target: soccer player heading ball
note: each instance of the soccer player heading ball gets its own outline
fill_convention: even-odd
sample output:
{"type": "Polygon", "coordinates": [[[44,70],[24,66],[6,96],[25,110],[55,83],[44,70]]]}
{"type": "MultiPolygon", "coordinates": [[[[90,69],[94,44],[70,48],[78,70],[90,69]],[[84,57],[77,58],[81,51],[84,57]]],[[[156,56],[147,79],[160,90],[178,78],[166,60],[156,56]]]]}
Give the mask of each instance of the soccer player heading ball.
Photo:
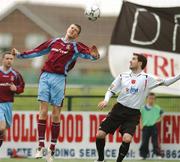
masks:
{"type": "Polygon", "coordinates": [[[35,157],[38,158],[42,158],[45,145],[44,143],[46,126],[46,121],[48,114],[48,104],[52,104],[52,115],[51,138],[51,144],[48,149],[48,153],[45,159],[49,162],[52,162],[55,149],[56,142],[59,135],[60,125],[60,115],[63,102],[64,96],[66,77],[68,73],[74,66],[78,57],[85,59],[97,60],[100,56],[96,46],[93,46],[90,48],[85,45],[81,43],[76,41],[81,31],[81,27],[77,24],[71,24],[68,28],[65,36],[59,38],[51,39],[38,46],[38,47],[32,50],[20,53],[15,49],[13,49],[14,54],[16,54],[18,58],[31,58],[41,56],[49,53],[48,58],[43,67],[39,82],[38,99],[40,102],[40,109],[38,125],[39,145],[35,157]]]}

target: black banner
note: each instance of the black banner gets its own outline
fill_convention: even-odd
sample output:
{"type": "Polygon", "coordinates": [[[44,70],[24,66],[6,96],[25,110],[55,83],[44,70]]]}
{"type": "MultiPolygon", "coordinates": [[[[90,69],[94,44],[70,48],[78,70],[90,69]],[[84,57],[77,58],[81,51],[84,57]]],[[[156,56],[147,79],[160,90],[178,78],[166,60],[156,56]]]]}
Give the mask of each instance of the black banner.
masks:
{"type": "Polygon", "coordinates": [[[119,16],[116,23],[112,37],[111,44],[114,45],[124,45],[145,48],[150,49],[154,49],[162,51],[169,51],[177,53],[180,53],[180,7],[162,8],[156,8],[139,5],[134,4],[129,2],[124,2],[119,16]]]}

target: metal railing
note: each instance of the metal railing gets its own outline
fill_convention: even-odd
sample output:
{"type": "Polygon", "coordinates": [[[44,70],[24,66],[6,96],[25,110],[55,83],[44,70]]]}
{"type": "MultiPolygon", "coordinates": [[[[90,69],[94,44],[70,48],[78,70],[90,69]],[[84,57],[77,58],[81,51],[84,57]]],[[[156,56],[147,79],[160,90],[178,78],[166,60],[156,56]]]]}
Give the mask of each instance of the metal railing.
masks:
{"type": "MultiPolygon", "coordinates": [[[[64,106],[63,110],[72,111],[97,111],[97,104],[105,97],[102,95],[66,95],[65,98],[63,108],[64,106]]],[[[37,110],[38,104],[36,95],[19,95],[15,96],[15,101],[14,106],[15,110],[37,110]]],[[[180,112],[180,96],[157,96],[157,100],[156,103],[165,111],[180,112]]],[[[107,110],[108,111],[113,105],[116,101],[117,96],[113,96],[108,105],[110,105],[104,110],[107,110]]]]}

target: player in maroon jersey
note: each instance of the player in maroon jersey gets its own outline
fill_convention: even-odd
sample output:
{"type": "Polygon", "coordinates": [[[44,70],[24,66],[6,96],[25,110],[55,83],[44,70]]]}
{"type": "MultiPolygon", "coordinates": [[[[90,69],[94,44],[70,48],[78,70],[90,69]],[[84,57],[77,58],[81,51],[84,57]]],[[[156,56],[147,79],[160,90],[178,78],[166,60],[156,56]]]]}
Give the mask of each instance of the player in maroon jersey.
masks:
{"type": "Polygon", "coordinates": [[[53,155],[55,150],[55,146],[57,139],[59,135],[60,123],[60,114],[63,101],[64,98],[65,84],[66,77],[68,73],[74,66],[78,57],[82,57],[80,58],[95,60],[99,58],[99,54],[95,45],[90,48],[85,45],[81,43],[76,41],[81,31],[81,27],[76,24],[71,24],[68,28],[65,36],[63,37],[52,39],[47,41],[40,45],[36,48],[32,50],[20,53],[14,48],[13,51],[17,56],[19,58],[31,58],[41,56],[49,53],[48,58],[44,65],[42,69],[42,75],[41,73],[39,84],[38,99],[40,102],[40,112],[38,124],[39,143],[39,147],[35,156],[37,158],[42,158],[43,154],[42,154],[44,146],[45,133],[46,127],[46,121],[48,113],[48,104],[51,104],[53,108],[52,111],[52,115],[51,138],[51,144],[48,150],[48,154],[46,158],[48,162],[53,162],[53,155]]]}
{"type": "Polygon", "coordinates": [[[0,148],[1,146],[4,138],[5,130],[11,126],[12,122],[12,104],[14,100],[14,95],[15,93],[19,94],[23,92],[24,90],[24,85],[25,85],[22,77],[20,73],[13,69],[12,66],[14,59],[14,54],[13,56],[10,52],[6,52],[2,54],[2,66],[0,66],[0,148]]]}

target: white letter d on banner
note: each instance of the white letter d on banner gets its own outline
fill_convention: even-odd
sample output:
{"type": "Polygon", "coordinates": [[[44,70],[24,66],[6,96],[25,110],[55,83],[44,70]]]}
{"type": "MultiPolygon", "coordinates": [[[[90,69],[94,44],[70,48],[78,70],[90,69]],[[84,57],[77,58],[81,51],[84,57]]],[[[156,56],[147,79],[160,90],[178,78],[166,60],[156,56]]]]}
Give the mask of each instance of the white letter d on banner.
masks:
{"type": "Polygon", "coordinates": [[[142,8],[137,8],[134,16],[134,21],[133,23],[131,35],[130,42],[135,44],[142,45],[150,45],[154,43],[158,39],[160,32],[160,19],[158,15],[154,13],[150,12],[155,18],[155,19],[157,22],[157,26],[156,33],[153,39],[148,41],[144,41],[136,40],[135,38],[135,34],[138,21],[138,17],[140,12],[148,12],[146,9],[142,8]]]}

